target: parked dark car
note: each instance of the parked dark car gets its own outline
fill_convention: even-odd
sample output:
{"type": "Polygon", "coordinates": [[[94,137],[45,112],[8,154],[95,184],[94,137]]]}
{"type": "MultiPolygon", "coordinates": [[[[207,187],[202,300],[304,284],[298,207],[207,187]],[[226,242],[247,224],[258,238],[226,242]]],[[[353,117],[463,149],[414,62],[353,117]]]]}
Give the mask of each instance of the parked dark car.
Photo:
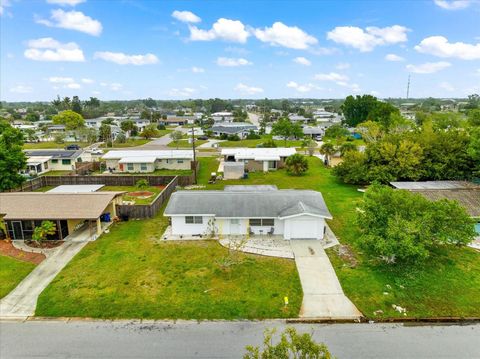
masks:
{"type": "Polygon", "coordinates": [[[204,135],[200,135],[202,136],[198,136],[197,139],[200,140],[208,140],[208,136],[204,135]]]}
{"type": "Polygon", "coordinates": [[[67,146],[64,148],[67,150],[79,150],[80,148],[80,146],[76,144],[72,144],[67,146]]]}

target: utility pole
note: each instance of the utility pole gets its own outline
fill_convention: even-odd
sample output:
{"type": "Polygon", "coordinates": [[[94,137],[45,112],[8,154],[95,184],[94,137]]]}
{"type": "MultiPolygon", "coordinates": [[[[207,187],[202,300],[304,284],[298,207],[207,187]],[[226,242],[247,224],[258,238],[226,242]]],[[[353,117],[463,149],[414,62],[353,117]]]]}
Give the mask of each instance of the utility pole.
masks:
{"type": "Polygon", "coordinates": [[[194,173],[194,184],[197,184],[197,166],[196,159],[195,142],[195,133],[194,129],[195,123],[192,128],[192,145],[193,151],[194,173]]]}
{"type": "Polygon", "coordinates": [[[407,85],[406,99],[410,98],[409,97],[410,83],[410,75],[409,73],[407,85]]]}

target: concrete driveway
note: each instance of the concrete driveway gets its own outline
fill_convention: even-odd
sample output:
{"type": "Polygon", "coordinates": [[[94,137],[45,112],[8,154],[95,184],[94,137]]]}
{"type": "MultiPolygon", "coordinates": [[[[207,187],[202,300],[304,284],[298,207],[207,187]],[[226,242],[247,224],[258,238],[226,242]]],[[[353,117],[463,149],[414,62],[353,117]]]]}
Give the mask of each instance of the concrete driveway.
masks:
{"type": "Polygon", "coordinates": [[[321,241],[315,240],[291,240],[291,245],[294,255],[304,294],[300,317],[305,318],[357,319],[363,315],[345,295],[339,282],[335,272],[322,245],[321,241]]]}
{"type": "Polygon", "coordinates": [[[51,282],[56,276],[68,263],[88,242],[71,240],[63,244],[57,251],[47,258],[41,263],[13,290],[7,296],[0,300],[0,318],[26,318],[34,315],[38,298],[41,293],[51,282]]]}

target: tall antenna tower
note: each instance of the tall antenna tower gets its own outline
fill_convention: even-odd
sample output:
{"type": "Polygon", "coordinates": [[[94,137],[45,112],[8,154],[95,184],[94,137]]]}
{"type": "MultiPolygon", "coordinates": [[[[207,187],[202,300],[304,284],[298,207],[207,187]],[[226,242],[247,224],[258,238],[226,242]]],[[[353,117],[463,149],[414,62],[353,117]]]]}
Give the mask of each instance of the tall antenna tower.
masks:
{"type": "Polygon", "coordinates": [[[407,85],[406,98],[407,99],[409,98],[410,84],[410,75],[409,73],[407,85]]]}

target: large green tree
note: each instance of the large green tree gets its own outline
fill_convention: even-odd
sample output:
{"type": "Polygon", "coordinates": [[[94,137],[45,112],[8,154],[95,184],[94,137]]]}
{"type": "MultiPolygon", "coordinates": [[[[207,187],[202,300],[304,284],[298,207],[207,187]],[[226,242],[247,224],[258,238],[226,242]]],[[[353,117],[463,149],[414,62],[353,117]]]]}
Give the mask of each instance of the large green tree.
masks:
{"type": "Polygon", "coordinates": [[[306,157],[298,153],[296,153],[286,158],[285,165],[287,173],[291,175],[298,176],[304,174],[308,169],[308,161],[306,157]]]}
{"type": "Polygon", "coordinates": [[[377,105],[378,101],[376,97],[369,95],[365,95],[361,96],[357,95],[356,97],[350,96],[347,97],[341,107],[345,119],[344,122],[349,126],[354,127],[363,122],[367,121],[369,118],[369,114],[374,110],[377,105]]]}
{"type": "Polygon", "coordinates": [[[461,206],[456,201],[443,200],[432,202],[419,195],[402,190],[395,190],[389,187],[375,184],[369,187],[365,193],[363,201],[360,205],[358,213],[358,223],[362,234],[360,240],[362,247],[375,257],[389,264],[415,263],[427,259],[435,247],[454,245],[460,246],[465,245],[473,240],[475,233],[472,220],[461,206]]]}
{"type": "Polygon", "coordinates": [[[26,168],[26,157],[22,150],[23,142],[24,144],[23,136],[20,130],[14,128],[6,121],[0,118],[0,191],[3,191],[14,188],[22,184],[25,179],[23,176],[18,173],[26,168]]]}
{"type": "Polygon", "coordinates": [[[300,125],[295,123],[294,125],[290,120],[286,118],[282,118],[276,122],[272,126],[272,134],[283,138],[285,146],[287,145],[287,140],[292,137],[297,138],[303,138],[303,131],[300,125]]]}
{"type": "Polygon", "coordinates": [[[66,129],[69,130],[74,130],[85,126],[85,122],[83,116],[78,113],[71,110],[66,110],[61,112],[53,117],[53,123],[56,124],[60,124],[65,125],[66,129]]]}

